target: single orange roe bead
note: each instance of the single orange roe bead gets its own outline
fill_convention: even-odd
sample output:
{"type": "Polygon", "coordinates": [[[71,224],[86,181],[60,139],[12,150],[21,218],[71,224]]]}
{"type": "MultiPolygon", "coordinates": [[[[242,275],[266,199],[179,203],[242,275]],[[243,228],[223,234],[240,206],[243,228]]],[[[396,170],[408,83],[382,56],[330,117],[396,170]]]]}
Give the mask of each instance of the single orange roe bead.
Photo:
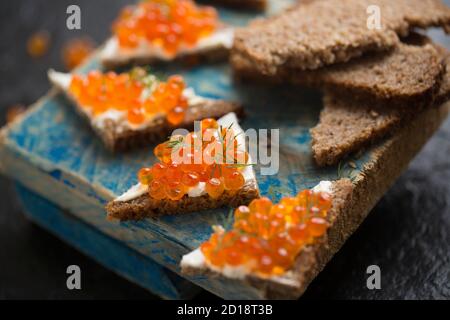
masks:
{"type": "Polygon", "coordinates": [[[273,260],[270,256],[265,254],[266,255],[261,256],[261,257],[258,262],[259,269],[257,270],[265,274],[269,274],[271,273],[274,266],[273,260]]]}
{"type": "Polygon", "coordinates": [[[283,198],[280,202],[280,204],[284,205],[287,209],[289,211],[291,211],[294,207],[298,205],[298,200],[297,198],[289,197],[285,197],[287,198],[283,198]]]}
{"type": "Polygon", "coordinates": [[[310,220],[307,224],[310,235],[314,237],[319,237],[323,235],[326,231],[328,227],[328,224],[326,220],[322,218],[318,217],[314,217],[310,219],[310,220]]]}
{"type": "Polygon", "coordinates": [[[150,168],[142,168],[138,173],[138,179],[141,184],[145,185],[149,185],[151,182],[153,178],[152,175],[152,169],[150,168]]]}
{"type": "Polygon", "coordinates": [[[166,150],[166,143],[162,143],[158,145],[154,148],[154,154],[161,162],[163,158],[166,150]]]}
{"type": "Polygon", "coordinates": [[[141,109],[135,108],[131,108],[133,109],[129,109],[128,112],[127,118],[130,123],[133,124],[137,125],[141,124],[145,121],[145,117],[141,109]]]}
{"type": "Polygon", "coordinates": [[[292,263],[293,261],[293,259],[288,250],[285,249],[287,248],[281,247],[280,247],[276,249],[275,255],[274,257],[276,264],[284,269],[288,268],[292,263]]]}
{"type": "Polygon", "coordinates": [[[179,165],[175,163],[171,163],[166,169],[165,176],[168,181],[172,183],[174,182],[179,183],[180,183],[182,176],[183,173],[181,169],[180,165],[179,165]]]}
{"type": "Polygon", "coordinates": [[[200,248],[203,254],[208,258],[209,258],[211,253],[214,248],[214,245],[210,242],[212,241],[208,241],[201,244],[200,248]]]}
{"type": "Polygon", "coordinates": [[[30,38],[28,39],[27,44],[27,49],[28,53],[31,57],[36,58],[41,57],[47,53],[49,47],[50,41],[50,36],[48,32],[44,30],[42,30],[32,34],[30,38]]]}
{"type": "Polygon", "coordinates": [[[157,163],[152,167],[152,171],[154,179],[158,179],[162,178],[165,174],[166,165],[165,165],[161,163],[157,163]]]}
{"type": "Polygon", "coordinates": [[[168,83],[176,86],[180,91],[184,89],[185,87],[185,83],[183,77],[179,75],[173,75],[169,77],[168,82],[168,83]]]}
{"type": "Polygon", "coordinates": [[[218,124],[216,120],[211,118],[206,118],[208,119],[203,119],[201,122],[201,128],[202,132],[208,129],[218,129],[218,124]]]}
{"type": "Polygon", "coordinates": [[[290,228],[288,232],[290,237],[296,242],[299,243],[304,243],[308,241],[310,235],[306,225],[304,224],[300,224],[302,225],[296,225],[290,228]]]}
{"type": "Polygon", "coordinates": [[[197,186],[200,180],[198,175],[194,172],[184,172],[182,179],[182,183],[187,187],[193,187],[197,186]]]}
{"type": "Polygon", "coordinates": [[[213,179],[209,179],[206,183],[205,190],[211,198],[216,199],[218,199],[223,193],[225,189],[223,183],[217,178],[211,178],[213,179]]]}
{"type": "Polygon", "coordinates": [[[277,204],[273,205],[270,211],[270,214],[276,216],[274,215],[281,214],[283,216],[288,213],[288,211],[284,205],[280,204],[277,204]]]}
{"type": "Polygon", "coordinates": [[[236,266],[240,265],[243,261],[243,255],[240,251],[235,249],[230,249],[226,257],[226,263],[231,266],[236,266]]]}
{"type": "Polygon", "coordinates": [[[80,65],[88,56],[94,49],[94,45],[91,39],[85,37],[83,38],[76,38],[71,40],[64,45],[62,51],[62,57],[64,64],[69,71],[76,67],[80,65]]]}
{"type": "Polygon", "coordinates": [[[242,219],[246,219],[250,213],[250,209],[246,206],[239,206],[235,211],[235,219],[238,220],[242,219]]]}
{"type": "Polygon", "coordinates": [[[146,113],[147,114],[151,116],[157,113],[158,111],[158,106],[153,96],[150,96],[149,98],[144,101],[143,106],[146,113]]]}
{"type": "Polygon", "coordinates": [[[182,123],[185,117],[185,109],[179,106],[176,106],[176,107],[170,110],[167,114],[167,119],[170,124],[174,125],[178,125],[182,123]]]}
{"type": "Polygon", "coordinates": [[[261,197],[263,198],[253,200],[249,206],[250,210],[254,212],[258,212],[262,214],[267,214],[269,213],[271,209],[273,204],[271,200],[266,197],[261,197]]]}
{"type": "Polygon", "coordinates": [[[82,93],[82,91],[84,88],[84,81],[82,77],[78,75],[73,75],[71,81],[69,88],[70,93],[76,97],[77,98],[79,98],[82,93]]]}
{"type": "Polygon", "coordinates": [[[173,201],[177,201],[181,199],[185,194],[185,189],[181,183],[179,182],[174,181],[167,183],[165,186],[165,191],[167,198],[173,201]]]}
{"type": "Polygon", "coordinates": [[[211,263],[219,267],[223,267],[225,265],[226,261],[226,252],[223,250],[218,250],[220,251],[215,251],[211,256],[211,263]]]}
{"type": "Polygon", "coordinates": [[[157,200],[161,200],[165,198],[166,196],[165,191],[164,184],[162,183],[158,180],[153,180],[150,185],[149,192],[150,197],[151,197],[157,200]]]}
{"type": "Polygon", "coordinates": [[[230,190],[235,191],[239,190],[244,186],[245,182],[245,180],[243,176],[240,172],[236,171],[235,171],[230,174],[226,175],[224,178],[224,186],[226,190],[230,190]]]}
{"type": "Polygon", "coordinates": [[[14,105],[8,108],[6,115],[6,122],[9,123],[13,122],[15,119],[26,111],[26,107],[20,104],[16,104],[18,105],[14,105]]]}

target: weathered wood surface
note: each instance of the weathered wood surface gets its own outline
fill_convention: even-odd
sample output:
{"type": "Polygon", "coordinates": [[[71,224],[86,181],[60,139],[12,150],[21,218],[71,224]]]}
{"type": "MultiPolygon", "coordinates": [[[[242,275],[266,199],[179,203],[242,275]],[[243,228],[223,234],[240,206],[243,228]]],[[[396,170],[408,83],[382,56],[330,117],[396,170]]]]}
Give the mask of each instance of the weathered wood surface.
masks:
{"type": "Polygon", "coordinates": [[[183,299],[190,298],[199,291],[198,287],[170,271],[120,242],[100,232],[96,229],[70,214],[65,212],[47,200],[30,191],[21,185],[17,185],[16,190],[25,213],[34,222],[54,234],[79,250],[123,277],[143,287],[165,299],[183,299]]]}
{"type": "MultiPolygon", "coordinates": [[[[19,121],[2,133],[0,151],[0,169],[7,175],[18,181],[41,196],[51,201],[88,225],[111,237],[170,270],[176,273],[180,272],[178,264],[181,256],[208,238],[211,232],[211,225],[223,223],[228,218],[229,208],[135,222],[110,222],[105,219],[104,204],[136,183],[136,172],[141,166],[153,163],[152,147],[125,154],[110,154],[86,124],[61,95],[54,92],[39,102],[19,121]]],[[[280,129],[280,172],[274,176],[261,176],[257,167],[257,177],[262,194],[275,200],[313,186],[322,180],[335,180],[340,177],[353,177],[365,173],[365,168],[377,165],[373,149],[366,152],[357,159],[348,159],[355,164],[355,169],[345,161],[337,168],[318,169],[313,162],[311,154],[309,129],[316,124],[321,107],[321,98],[318,93],[291,87],[279,88],[269,88],[233,83],[229,67],[225,63],[188,69],[172,66],[155,70],[164,74],[181,73],[198,93],[208,97],[240,101],[246,108],[247,118],[241,123],[243,128],[280,129]]],[[[263,298],[261,292],[235,281],[226,281],[200,276],[189,279],[198,285],[224,298],[263,298]]],[[[233,14],[224,10],[223,17],[229,22],[238,25],[244,24],[250,16],[243,14],[233,14]]],[[[94,58],[82,71],[98,67],[98,61],[94,58]]]]}

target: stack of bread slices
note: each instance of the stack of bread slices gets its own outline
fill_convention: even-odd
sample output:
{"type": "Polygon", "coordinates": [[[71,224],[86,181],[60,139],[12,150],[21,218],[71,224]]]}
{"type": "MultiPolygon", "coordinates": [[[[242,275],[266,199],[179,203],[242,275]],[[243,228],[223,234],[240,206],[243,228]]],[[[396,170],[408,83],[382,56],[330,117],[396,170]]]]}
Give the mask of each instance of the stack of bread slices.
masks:
{"type": "Polygon", "coordinates": [[[320,88],[324,93],[323,102],[324,106],[318,125],[311,130],[313,156],[318,166],[336,165],[344,158],[394,133],[427,108],[439,107],[449,99],[450,89],[450,76],[447,70],[449,52],[413,29],[439,26],[447,30],[450,24],[450,9],[438,0],[400,0],[396,1],[380,0],[317,0],[304,2],[275,17],[258,21],[236,32],[231,59],[237,77],[276,83],[287,83],[320,88]],[[380,28],[372,28],[368,23],[369,16],[367,8],[373,6],[379,9],[380,28]]]}

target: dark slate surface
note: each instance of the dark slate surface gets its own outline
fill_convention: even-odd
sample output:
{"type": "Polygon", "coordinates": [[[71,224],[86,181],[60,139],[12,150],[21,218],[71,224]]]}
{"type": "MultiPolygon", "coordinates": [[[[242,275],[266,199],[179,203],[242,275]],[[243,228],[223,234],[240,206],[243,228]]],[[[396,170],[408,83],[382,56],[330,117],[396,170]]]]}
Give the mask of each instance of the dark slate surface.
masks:
{"type": "MultiPolygon", "coordinates": [[[[309,299],[450,299],[450,118],[381,201],[359,229],[309,288],[304,298],[309,299]],[[371,291],[366,288],[366,267],[373,264],[379,265],[382,273],[382,290],[371,291]]],[[[0,177],[1,202],[0,208],[0,299],[38,298],[43,299],[122,299],[150,299],[155,297],[142,289],[120,278],[34,225],[23,216],[16,200],[11,182],[0,177]],[[72,264],[78,264],[83,272],[83,288],[80,292],[66,290],[66,267],[72,264]]],[[[4,123],[6,107],[16,103],[30,104],[45,93],[48,88],[45,72],[50,66],[62,71],[60,51],[63,41],[87,33],[99,43],[107,36],[111,21],[125,1],[100,0],[90,1],[15,0],[2,2],[0,13],[0,74],[0,124],[4,123]],[[36,61],[28,57],[25,50],[26,40],[33,31],[41,28],[49,30],[52,36],[50,53],[36,61]],[[82,10],[82,31],[68,31],[65,26],[65,10],[69,4],[79,4],[82,10]]],[[[215,298],[207,293],[203,293],[199,298],[215,298]]],[[[450,40],[445,38],[444,43],[450,45],[450,40]]],[[[442,33],[436,33],[441,39],[442,33]]]]}

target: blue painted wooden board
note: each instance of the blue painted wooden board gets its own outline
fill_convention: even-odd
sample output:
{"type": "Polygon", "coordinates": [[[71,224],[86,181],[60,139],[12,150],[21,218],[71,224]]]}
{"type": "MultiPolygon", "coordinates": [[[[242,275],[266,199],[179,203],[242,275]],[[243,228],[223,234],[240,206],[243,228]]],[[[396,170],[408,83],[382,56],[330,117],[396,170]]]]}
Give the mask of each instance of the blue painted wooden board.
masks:
{"type": "MultiPolygon", "coordinates": [[[[78,219],[176,273],[180,272],[179,265],[180,257],[196,247],[210,236],[212,224],[221,224],[228,218],[229,208],[135,222],[110,222],[105,219],[104,204],[136,183],[136,173],[141,166],[152,164],[155,160],[152,155],[153,146],[125,154],[115,155],[108,152],[86,124],[76,113],[64,97],[56,92],[52,92],[40,101],[19,121],[14,123],[3,135],[0,145],[0,169],[6,174],[53,203],[69,212],[78,219]]],[[[238,101],[245,106],[248,117],[241,123],[243,128],[280,129],[280,172],[273,176],[261,176],[256,166],[257,177],[262,194],[276,200],[283,196],[296,194],[300,190],[312,187],[322,180],[335,180],[340,176],[356,175],[373,159],[372,149],[354,161],[357,169],[351,168],[344,163],[340,172],[336,167],[321,169],[315,167],[311,155],[309,129],[316,124],[321,107],[320,94],[289,87],[274,89],[233,83],[229,66],[224,64],[207,65],[188,70],[175,66],[154,70],[163,74],[180,73],[187,79],[187,83],[203,96],[238,101]]],[[[259,292],[236,281],[224,281],[201,276],[190,278],[194,283],[224,298],[261,298],[259,292]]],[[[240,25],[245,24],[251,16],[222,10],[222,18],[231,24],[240,25]]],[[[84,72],[98,67],[98,61],[94,58],[81,70],[84,72]]],[[[278,5],[285,4],[289,0],[280,0],[272,2],[278,5]]]]}
{"type": "Polygon", "coordinates": [[[104,234],[97,229],[81,221],[72,215],[65,212],[47,200],[37,195],[18,183],[16,188],[19,199],[26,215],[33,221],[100,263],[129,280],[166,299],[182,299],[189,298],[199,291],[198,287],[173,273],[157,263],[120,242],[104,234]]]}

